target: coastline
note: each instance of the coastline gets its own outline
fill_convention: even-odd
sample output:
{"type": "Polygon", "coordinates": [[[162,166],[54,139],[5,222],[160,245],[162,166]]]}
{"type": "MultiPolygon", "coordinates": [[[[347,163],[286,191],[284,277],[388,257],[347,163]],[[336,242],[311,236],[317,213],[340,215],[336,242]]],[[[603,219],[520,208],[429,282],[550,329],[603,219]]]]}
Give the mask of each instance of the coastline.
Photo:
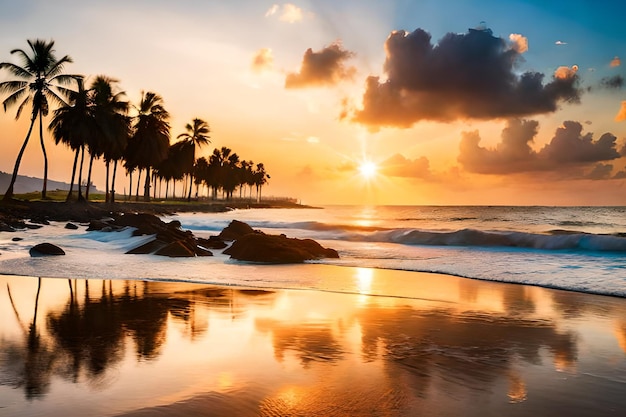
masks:
{"type": "Polygon", "coordinates": [[[294,265],[280,268],[283,274],[315,276],[357,289],[345,292],[137,280],[59,279],[0,275],[0,305],[4,319],[0,329],[2,379],[0,385],[0,409],[18,417],[36,415],[44,408],[51,417],[76,413],[112,416],[183,415],[215,416],[290,415],[453,415],[538,415],[548,410],[559,410],[573,416],[607,414],[626,408],[626,400],[621,394],[626,375],[626,300],[622,299],[520,285],[474,280],[446,275],[321,265],[294,265]],[[28,372],[36,372],[24,386],[28,372]]]}

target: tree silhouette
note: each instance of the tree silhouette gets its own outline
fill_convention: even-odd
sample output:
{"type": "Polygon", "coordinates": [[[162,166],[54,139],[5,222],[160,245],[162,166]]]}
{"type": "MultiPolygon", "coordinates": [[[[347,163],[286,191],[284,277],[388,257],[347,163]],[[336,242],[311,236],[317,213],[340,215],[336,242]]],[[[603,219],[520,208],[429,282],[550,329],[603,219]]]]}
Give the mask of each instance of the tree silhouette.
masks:
{"type": "Polygon", "coordinates": [[[187,202],[191,200],[191,196],[193,181],[193,170],[195,163],[195,151],[196,147],[202,147],[202,146],[210,143],[210,138],[208,135],[210,132],[210,128],[207,122],[198,118],[194,118],[192,123],[185,126],[186,132],[179,135],[177,138],[182,138],[185,146],[191,148],[191,163],[188,162],[185,168],[186,172],[189,177],[189,189],[187,198],[187,202]]]}
{"type": "Polygon", "coordinates": [[[70,90],[63,87],[74,82],[77,76],[62,74],[64,64],[73,62],[71,58],[67,55],[57,60],[54,51],[54,41],[47,42],[43,40],[27,40],[30,50],[28,52],[22,49],[13,49],[10,54],[16,54],[21,62],[21,66],[13,63],[5,62],[0,63],[0,69],[7,69],[17,79],[0,82],[0,92],[10,94],[3,102],[4,110],[20,101],[16,115],[18,120],[22,112],[27,105],[32,104],[31,119],[29,129],[16,159],[10,184],[2,199],[7,200],[12,198],[20,164],[31,134],[35,121],[39,119],[40,142],[44,158],[44,174],[42,192],[42,198],[46,198],[48,166],[48,160],[43,137],[43,117],[48,115],[50,105],[49,101],[59,104],[66,104],[63,96],[67,96],[70,90]]]}
{"type": "Polygon", "coordinates": [[[56,144],[63,143],[70,147],[75,153],[69,192],[66,201],[70,201],[72,197],[74,182],[79,154],[82,154],[79,172],[78,185],[78,201],[83,200],[81,189],[82,173],[85,145],[88,137],[91,133],[93,126],[92,122],[89,93],[84,87],[84,83],[82,78],[78,78],[78,91],[69,93],[69,104],[60,107],[55,111],[49,126],[56,144]]]}
{"type": "Polygon", "coordinates": [[[143,91],[134,128],[134,133],[129,142],[129,145],[133,151],[134,163],[128,166],[134,165],[140,169],[146,170],[146,175],[144,187],[144,201],[150,201],[150,192],[151,168],[155,167],[167,157],[169,147],[170,131],[170,126],[168,122],[169,114],[163,106],[163,99],[155,93],[151,92],[145,93],[143,91]]]}

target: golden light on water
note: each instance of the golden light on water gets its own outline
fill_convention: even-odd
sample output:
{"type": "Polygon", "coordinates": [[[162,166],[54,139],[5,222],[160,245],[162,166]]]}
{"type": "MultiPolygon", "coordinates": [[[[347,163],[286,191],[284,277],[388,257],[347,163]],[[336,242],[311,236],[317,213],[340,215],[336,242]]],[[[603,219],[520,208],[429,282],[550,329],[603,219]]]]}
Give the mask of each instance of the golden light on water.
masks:
{"type": "Polygon", "coordinates": [[[369,268],[356,268],[356,276],[358,292],[361,294],[371,294],[371,289],[373,278],[373,270],[369,268]]]}

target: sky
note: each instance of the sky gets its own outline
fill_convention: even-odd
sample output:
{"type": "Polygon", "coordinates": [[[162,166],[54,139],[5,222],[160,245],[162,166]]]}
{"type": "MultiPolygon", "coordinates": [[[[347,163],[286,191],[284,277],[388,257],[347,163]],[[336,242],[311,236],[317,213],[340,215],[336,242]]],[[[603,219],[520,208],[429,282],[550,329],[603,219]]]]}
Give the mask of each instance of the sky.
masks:
{"type": "MultiPolygon", "coordinates": [[[[101,74],[115,78],[131,103],[137,103],[143,90],[160,94],[170,115],[172,143],[194,117],[206,120],[211,128],[211,144],[199,150],[197,156],[209,156],[215,147],[228,146],[243,159],[263,162],[271,177],[262,194],[295,198],[306,204],[548,205],[626,205],[626,50],[626,4],[622,1],[507,1],[491,0],[409,1],[326,0],[279,2],[252,0],[212,1],[181,0],[176,2],[159,0],[0,1],[0,61],[18,63],[10,50],[27,47],[27,39],[54,40],[57,57],[72,56],[64,71],[93,78],[101,74]]],[[[28,112],[16,121],[14,107],[0,114],[0,171],[10,172],[28,128],[28,112]]],[[[69,182],[73,154],[45,133],[50,162],[48,178],[69,182]]],[[[43,177],[43,161],[37,135],[30,141],[19,174],[43,177]]],[[[104,189],[104,163],[95,162],[94,183],[104,189]]],[[[117,177],[117,192],[129,187],[122,171],[117,177]]]]}

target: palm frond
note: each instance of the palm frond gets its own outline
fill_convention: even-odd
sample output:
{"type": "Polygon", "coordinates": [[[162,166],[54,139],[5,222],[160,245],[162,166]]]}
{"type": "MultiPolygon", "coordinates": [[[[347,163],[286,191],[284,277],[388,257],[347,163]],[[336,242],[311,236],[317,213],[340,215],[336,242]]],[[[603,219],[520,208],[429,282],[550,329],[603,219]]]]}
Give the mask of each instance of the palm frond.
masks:
{"type": "MultiPolygon", "coordinates": [[[[32,59],[31,58],[24,50],[20,49],[14,49],[9,53],[13,54],[17,54],[18,58],[22,61],[22,65],[24,69],[32,71],[34,69],[35,65],[32,59]]],[[[30,45],[30,41],[28,41],[29,43],[30,45]]]]}
{"type": "Polygon", "coordinates": [[[0,69],[6,69],[12,74],[18,77],[26,78],[30,78],[35,76],[29,71],[25,68],[19,66],[15,64],[8,62],[4,62],[0,63],[0,69]]]}
{"type": "Polygon", "coordinates": [[[21,89],[24,89],[28,87],[28,82],[24,81],[5,81],[0,83],[0,93],[13,93],[21,89]]]}
{"type": "Polygon", "coordinates": [[[18,90],[13,93],[6,98],[3,102],[4,110],[6,112],[8,108],[12,106],[18,101],[26,94],[28,93],[28,90],[25,88],[18,90]]]}
{"type": "Polygon", "coordinates": [[[53,77],[61,73],[65,64],[67,63],[71,63],[73,62],[72,58],[67,55],[55,62],[51,62],[49,68],[46,68],[45,73],[47,78],[48,77],[53,77]]]}
{"type": "MultiPolygon", "coordinates": [[[[15,120],[19,119],[20,116],[24,107],[28,105],[28,104],[32,102],[32,96],[28,95],[24,100],[19,106],[17,110],[15,120]]],[[[33,117],[34,119],[34,114],[33,117]]]]}

